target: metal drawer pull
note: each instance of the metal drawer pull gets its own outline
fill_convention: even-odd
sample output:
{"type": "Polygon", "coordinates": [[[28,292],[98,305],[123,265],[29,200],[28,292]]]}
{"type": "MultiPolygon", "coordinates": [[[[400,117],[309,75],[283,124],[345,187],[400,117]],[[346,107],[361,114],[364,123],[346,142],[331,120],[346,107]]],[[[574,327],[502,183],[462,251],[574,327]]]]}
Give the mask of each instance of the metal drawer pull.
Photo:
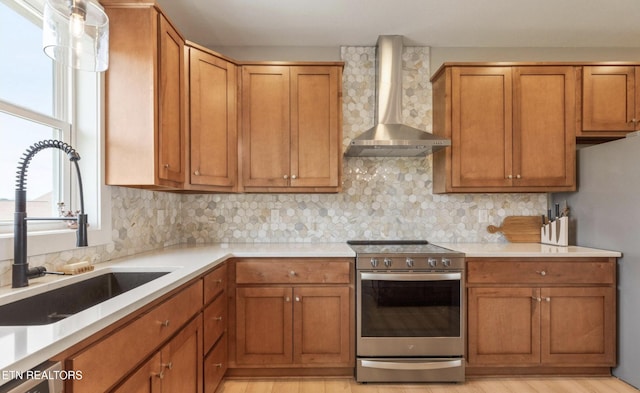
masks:
{"type": "Polygon", "coordinates": [[[362,367],[381,369],[410,370],[430,370],[450,368],[461,367],[463,362],[460,360],[429,362],[420,362],[402,363],[379,361],[365,360],[361,360],[362,367]]]}
{"type": "Polygon", "coordinates": [[[213,365],[218,368],[222,368],[223,366],[223,364],[221,363],[217,363],[213,365]]]}
{"type": "Polygon", "coordinates": [[[217,321],[222,321],[223,319],[223,317],[221,316],[217,317],[212,318],[217,321]]]}
{"type": "Polygon", "coordinates": [[[542,276],[546,276],[547,272],[546,274],[546,271],[542,270],[544,271],[536,271],[536,273],[540,274],[542,276]]]}
{"type": "Polygon", "coordinates": [[[289,272],[289,275],[292,277],[296,276],[296,272],[292,270],[292,271],[289,272]]]}
{"type": "Polygon", "coordinates": [[[163,321],[158,321],[159,324],[163,327],[168,327],[170,323],[170,319],[169,321],[168,319],[163,321]]]}

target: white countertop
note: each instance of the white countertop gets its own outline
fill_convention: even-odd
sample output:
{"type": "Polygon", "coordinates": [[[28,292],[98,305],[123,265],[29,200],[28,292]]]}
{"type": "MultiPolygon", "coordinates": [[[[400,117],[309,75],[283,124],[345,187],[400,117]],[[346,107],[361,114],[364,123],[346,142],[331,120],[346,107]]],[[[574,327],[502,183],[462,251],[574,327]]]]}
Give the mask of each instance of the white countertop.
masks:
{"type": "Polygon", "coordinates": [[[230,257],[348,257],[352,258],[356,255],[346,243],[317,244],[295,243],[293,244],[224,244],[201,246],[181,245],[99,264],[94,271],[77,275],[63,276],[49,276],[30,280],[30,287],[15,289],[4,287],[0,288],[0,304],[4,304],[53,289],[100,274],[106,271],[172,271],[148,283],[53,324],[38,326],[18,326],[0,327],[0,385],[8,382],[16,372],[27,371],[61,352],[192,279],[199,276],[230,257]]]}
{"type": "MultiPolygon", "coordinates": [[[[14,373],[28,370],[43,362],[192,279],[199,276],[230,257],[355,257],[353,250],[345,243],[246,243],[248,244],[180,245],[99,264],[93,272],[69,276],[49,276],[31,280],[29,287],[17,289],[6,287],[0,288],[0,304],[4,304],[66,285],[108,271],[170,271],[170,273],[107,301],[52,324],[41,326],[20,326],[0,327],[0,385],[9,381],[14,373]]],[[[463,252],[469,257],[619,257],[621,253],[580,247],[559,247],[528,243],[463,244],[438,243],[443,247],[463,252]]]]}
{"type": "Polygon", "coordinates": [[[570,246],[566,247],[547,245],[538,243],[434,243],[440,246],[465,253],[465,257],[533,257],[537,258],[546,257],[620,257],[622,253],[615,251],[611,251],[575,246],[570,246]]]}

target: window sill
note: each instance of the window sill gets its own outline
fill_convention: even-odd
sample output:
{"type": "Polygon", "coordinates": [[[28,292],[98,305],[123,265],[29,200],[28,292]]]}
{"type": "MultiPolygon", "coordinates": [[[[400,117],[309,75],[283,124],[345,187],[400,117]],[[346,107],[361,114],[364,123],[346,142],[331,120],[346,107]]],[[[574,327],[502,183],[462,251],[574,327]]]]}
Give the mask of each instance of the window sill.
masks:
{"type": "MultiPolygon", "coordinates": [[[[46,231],[29,234],[27,243],[28,249],[27,253],[29,257],[37,255],[47,254],[65,251],[75,250],[76,238],[76,230],[60,230],[58,231],[46,231]]],[[[110,230],[100,229],[88,230],[89,247],[93,247],[112,243],[110,230]]],[[[0,260],[13,260],[13,234],[0,236],[0,260]]]]}

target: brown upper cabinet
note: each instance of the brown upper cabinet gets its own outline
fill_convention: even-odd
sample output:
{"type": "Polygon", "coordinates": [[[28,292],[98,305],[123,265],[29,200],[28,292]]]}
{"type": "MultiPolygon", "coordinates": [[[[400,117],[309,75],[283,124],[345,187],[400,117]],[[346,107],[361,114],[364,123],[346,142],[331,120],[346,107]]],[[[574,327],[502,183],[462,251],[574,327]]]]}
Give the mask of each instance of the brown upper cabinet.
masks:
{"type": "Polygon", "coordinates": [[[125,4],[121,2],[102,0],[110,21],[110,64],[106,76],[106,184],[138,187],[180,189],[184,183],[185,173],[185,146],[184,129],[185,125],[184,86],[184,40],[157,8],[146,5],[125,4]]]}
{"type": "Polygon", "coordinates": [[[139,0],[101,0],[110,19],[110,66],[106,76],[106,184],[174,191],[203,192],[337,192],[341,191],[342,155],[342,62],[262,62],[240,63],[182,38],[155,2],[143,2],[139,0]]]}
{"type": "Polygon", "coordinates": [[[238,181],[237,162],[238,158],[237,123],[237,68],[235,64],[201,47],[188,43],[189,61],[189,157],[188,162],[190,170],[184,189],[210,191],[237,191],[238,181]]]}
{"type": "Polygon", "coordinates": [[[483,65],[445,66],[432,78],[433,94],[434,133],[451,139],[453,145],[434,154],[434,193],[505,192],[542,192],[575,190],[575,135],[576,113],[575,92],[576,72],[574,66],[544,66],[540,65],[512,66],[494,66],[484,63],[483,65]]]}
{"type": "Polygon", "coordinates": [[[341,142],[341,101],[342,65],[260,65],[242,65],[242,102],[241,106],[242,138],[241,148],[242,156],[242,185],[245,191],[254,192],[338,192],[341,188],[341,165],[342,161],[341,142]]]}
{"type": "Polygon", "coordinates": [[[608,65],[596,66],[582,66],[582,127],[578,133],[578,137],[622,137],[627,133],[640,129],[640,88],[638,84],[640,73],[640,67],[631,65],[608,65]]]}

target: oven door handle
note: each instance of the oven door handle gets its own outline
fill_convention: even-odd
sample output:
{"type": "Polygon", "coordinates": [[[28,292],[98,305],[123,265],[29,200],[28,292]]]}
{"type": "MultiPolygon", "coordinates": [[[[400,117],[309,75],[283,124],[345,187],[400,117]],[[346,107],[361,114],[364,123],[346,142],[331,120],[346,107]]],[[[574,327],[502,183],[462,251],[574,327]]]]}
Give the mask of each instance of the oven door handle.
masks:
{"type": "Polygon", "coordinates": [[[461,367],[462,365],[462,360],[439,361],[427,362],[394,362],[382,361],[366,360],[362,359],[361,362],[362,367],[380,369],[407,370],[430,370],[461,367]]]}
{"type": "Polygon", "coordinates": [[[362,280],[394,281],[431,281],[454,280],[461,280],[462,276],[461,272],[447,273],[378,273],[360,272],[360,276],[362,280]]]}

